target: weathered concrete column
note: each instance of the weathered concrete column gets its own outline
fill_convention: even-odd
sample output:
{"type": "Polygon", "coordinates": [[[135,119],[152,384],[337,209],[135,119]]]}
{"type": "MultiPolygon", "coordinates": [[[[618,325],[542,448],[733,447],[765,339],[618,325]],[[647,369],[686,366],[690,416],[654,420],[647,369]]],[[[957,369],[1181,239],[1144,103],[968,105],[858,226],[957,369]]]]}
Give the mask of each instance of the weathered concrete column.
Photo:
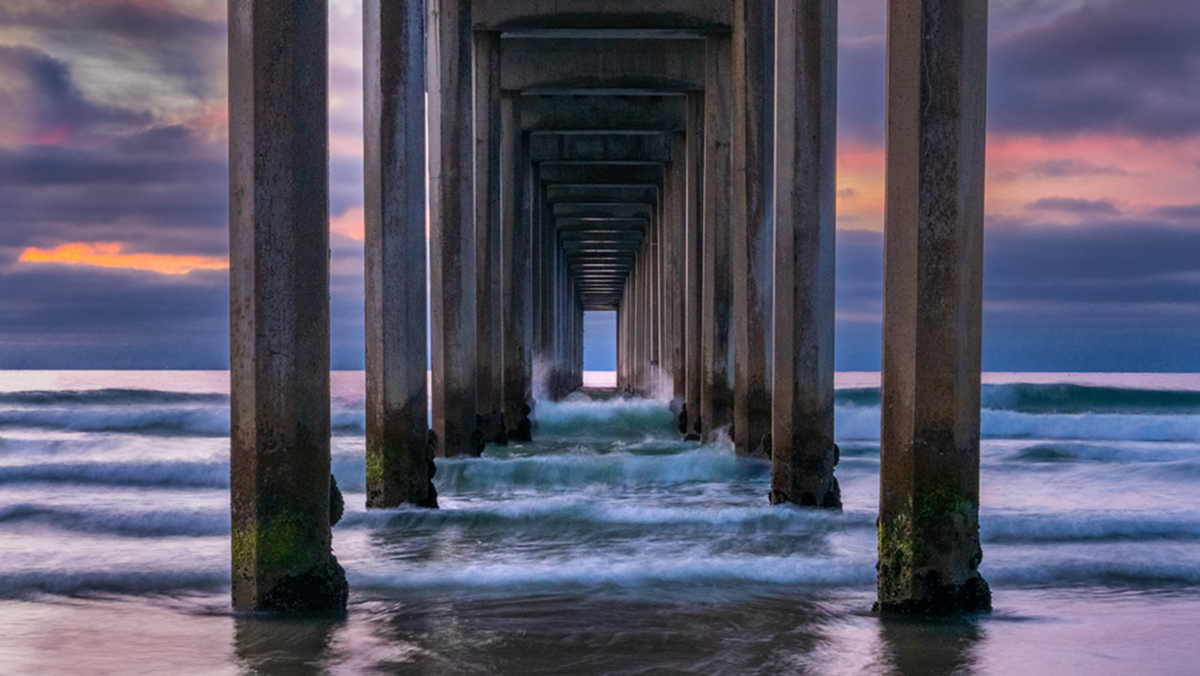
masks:
{"type": "Polygon", "coordinates": [[[401,3],[366,0],[364,7],[364,59],[366,358],[366,482],[368,507],[395,507],[402,503],[437,507],[428,430],[426,303],[425,53],[426,49],[424,2],[409,0],[401,3]]]}
{"type": "Polygon", "coordinates": [[[769,12],[774,8],[774,0],[735,0],[733,28],[733,194],[730,243],[732,278],[732,312],[731,329],[734,357],[734,413],[733,440],[739,454],[768,453],[771,422],[771,394],[767,342],[773,272],[767,199],[767,163],[771,150],[767,122],[771,88],[770,53],[774,38],[768,34],[769,12]]]}
{"type": "Polygon", "coordinates": [[[686,142],[684,134],[676,133],[671,135],[671,162],[667,169],[665,197],[669,216],[664,222],[663,252],[664,308],[664,347],[662,365],[664,371],[671,375],[672,396],[681,403],[686,394],[687,374],[685,363],[684,291],[686,266],[686,252],[685,248],[687,175],[686,154],[686,142]]]}
{"type": "Polygon", "coordinates": [[[978,529],[979,488],[980,396],[987,15],[986,0],[889,0],[888,51],[887,182],[885,217],[885,268],[878,607],[884,613],[934,614],[990,610],[990,589],[977,570],[982,557],[978,529]]]}
{"type": "Polygon", "coordinates": [[[628,377],[626,373],[627,354],[626,335],[627,326],[626,313],[628,293],[627,283],[617,307],[616,320],[616,362],[617,386],[619,390],[624,390],[628,384],[628,377]]]}
{"type": "Polygon", "coordinates": [[[507,437],[504,429],[502,393],[503,389],[501,274],[501,144],[500,33],[493,31],[480,31],[474,35],[475,113],[475,204],[477,341],[476,346],[476,406],[481,437],[484,442],[507,443],[507,437]]]}
{"type": "Polygon", "coordinates": [[[836,176],[837,0],[777,0],[776,136],[774,342],[771,503],[841,508],[840,489],[832,473],[837,460],[834,442],[835,208],[836,176]]]}
{"type": "Polygon", "coordinates": [[[298,4],[282,0],[234,0],[229,3],[231,374],[231,483],[232,601],[238,610],[332,610],[346,607],[347,585],[344,572],[331,553],[327,115],[327,5],[321,0],[298,4]]]}
{"type": "Polygon", "coordinates": [[[701,409],[702,435],[706,438],[711,432],[732,423],[733,405],[730,340],[732,289],[729,231],[732,205],[731,116],[731,39],[727,36],[713,36],[706,39],[707,81],[705,101],[704,211],[702,319],[702,376],[701,409]]]}
{"type": "Polygon", "coordinates": [[[704,183],[704,93],[692,92],[686,95],[686,151],[687,181],[685,238],[686,260],[685,283],[685,361],[687,378],[685,435],[698,437],[702,429],[701,410],[703,373],[702,362],[703,231],[704,183]]]}
{"type": "Polygon", "coordinates": [[[530,417],[532,402],[532,284],[531,191],[528,180],[528,146],[521,132],[520,98],[510,93],[504,93],[501,98],[501,142],[502,271],[500,303],[503,315],[503,392],[506,435],[515,442],[532,440],[530,417]]]}
{"type": "Polygon", "coordinates": [[[483,448],[476,424],[476,266],[473,167],[474,156],[473,85],[470,57],[473,47],[470,0],[426,0],[428,11],[428,104],[430,207],[430,238],[432,341],[432,387],[433,429],[437,437],[438,456],[478,455],[483,448]]]}
{"type": "Polygon", "coordinates": [[[652,396],[657,396],[660,388],[661,368],[661,333],[662,329],[660,237],[662,220],[662,201],[660,192],[658,208],[647,232],[648,243],[647,250],[647,286],[649,321],[648,331],[649,351],[649,372],[648,393],[652,396]]]}

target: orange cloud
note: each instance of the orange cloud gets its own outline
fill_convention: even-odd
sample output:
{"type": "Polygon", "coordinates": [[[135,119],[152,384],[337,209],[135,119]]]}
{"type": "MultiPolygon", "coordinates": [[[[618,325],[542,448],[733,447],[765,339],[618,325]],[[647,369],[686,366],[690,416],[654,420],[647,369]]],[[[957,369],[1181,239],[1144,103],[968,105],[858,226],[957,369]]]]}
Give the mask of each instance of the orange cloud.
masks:
{"type": "Polygon", "coordinates": [[[330,231],[336,233],[340,234],[349,238],[361,241],[365,239],[364,211],[363,207],[355,207],[349,209],[341,215],[331,218],[330,223],[330,231]]]}
{"type": "Polygon", "coordinates": [[[194,270],[214,270],[227,269],[229,264],[227,259],[220,257],[161,255],[143,253],[121,254],[121,243],[67,243],[48,250],[29,247],[18,258],[18,262],[71,264],[111,268],[122,268],[148,271],[169,275],[186,274],[194,270]]]}

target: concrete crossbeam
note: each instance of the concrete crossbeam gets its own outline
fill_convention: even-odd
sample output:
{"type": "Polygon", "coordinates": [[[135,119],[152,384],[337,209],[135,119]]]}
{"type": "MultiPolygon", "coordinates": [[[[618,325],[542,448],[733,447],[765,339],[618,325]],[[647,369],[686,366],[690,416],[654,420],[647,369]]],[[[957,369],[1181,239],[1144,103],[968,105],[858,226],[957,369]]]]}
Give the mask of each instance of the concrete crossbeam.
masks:
{"type": "Polygon", "coordinates": [[[539,173],[541,180],[547,183],[576,184],[598,183],[613,184],[655,184],[661,182],[663,173],[663,164],[656,162],[624,162],[608,161],[586,162],[566,162],[557,161],[539,163],[539,173]]]}
{"type": "Polygon", "coordinates": [[[550,130],[587,130],[634,131],[657,130],[665,132],[682,131],[684,127],[684,96],[680,94],[641,95],[609,93],[603,94],[596,90],[582,90],[570,94],[526,93],[522,95],[522,113],[521,128],[527,131],[550,130]]]}
{"type": "Polygon", "coordinates": [[[654,184],[635,185],[613,184],[565,184],[561,185],[545,185],[544,198],[547,203],[552,205],[557,202],[599,202],[622,203],[642,203],[657,204],[660,189],[654,184]]]}
{"type": "Polygon", "coordinates": [[[670,161],[670,151],[663,132],[578,131],[574,132],[535,132],[531,136],[533,162],[564,161],[598,161],[627,160],[660,163],[670,161]]]}
{"type": "Polygon", "coordinates": [[[500,2],[475,2],[472,21],[478,29],[545,29],[586,27],[590,29],[672,29],[715,30],[728,29],[731,21],[729,0],[657,0],[650,9],[643,0],[504,0],[500,2]]]}
{"type": "Polygon", "coordinates": [[[663,92],[695,90],[704,87],[703,39],[544,39],[504,38],[501,51],[502,85],[504,89],[521,91],[606,88],[663,92]]]}

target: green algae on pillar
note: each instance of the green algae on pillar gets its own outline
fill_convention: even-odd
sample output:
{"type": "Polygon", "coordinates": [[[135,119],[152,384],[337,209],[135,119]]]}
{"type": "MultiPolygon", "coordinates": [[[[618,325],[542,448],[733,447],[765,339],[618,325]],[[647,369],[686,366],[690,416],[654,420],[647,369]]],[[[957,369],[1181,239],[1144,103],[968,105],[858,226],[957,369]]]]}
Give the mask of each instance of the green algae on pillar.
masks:
{"type": "Polygon", "coordinates": [[[987,19],[987,0],[891,0],[889,6],[884,322],[878,584],[878,609],[883,613],[937,615],[991,610],[991,591],[977,570],[982,557],[978,526],[979,492],[980,398],[987,19]]]}
{"type": "Polygon", "coordinates": [[[232,0],[229,4],[231,379],[231,550],[233,607],[249,611],[335,611],[344,609],[348,590],[344,572],[331,551],[331,533],[327,118],[327,6],[325,0],[297,3],[287,0],[232,0]]]}

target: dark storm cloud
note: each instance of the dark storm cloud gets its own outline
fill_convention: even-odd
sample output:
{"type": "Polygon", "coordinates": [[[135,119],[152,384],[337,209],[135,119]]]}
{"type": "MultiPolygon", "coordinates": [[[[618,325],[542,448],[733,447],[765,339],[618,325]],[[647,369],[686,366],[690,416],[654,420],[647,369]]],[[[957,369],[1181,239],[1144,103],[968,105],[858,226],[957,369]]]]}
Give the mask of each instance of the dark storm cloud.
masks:
{"type": "Polygon", "coordinates": [[[228,278],[225,272],[192,273],[184,276],[165,277],[154,273],[53,265],[21,268],[0,277],[0,369],[27,368],[226,368],[228,361],[228,278]]]}
{"type": "MultiPolygon", "coordinates": [[[[1080,133],[1117,134],[1148,138],[1172,138],[1200,132],[1200,33],[1200,8],[1194,0],[1093,0],[1066,12],[1053,8],[1053,3],[1009,3],[993,12],[992,38],[989,48],[989,131],[1051,135],[1080,133]]],[[[882,145],[884,137],[886,66],[886,2],[842,1],[839,52],[839,136],[844,140],[882,145]]]]}
{"type": "MultiPolygon", "coordinates": [[[[1085,228],[1049,226],[1028,221],[989,219],[986,235],[984,278],[984,367],[990,370],[1101,370],[1194,371],[1200,368],[1200,351],[1194,347],[1196,335],[1200,335],[1200,257],[1200,215],[1176,227],[1159,222],[1127,220],[1085,228]]],[[[838,232],[837,287],[838,316],[836,352],[839,370],[878,370],[882,314],[883,234],[863,231],[838,232]]]]}
{"type": "Polygon", "coordinates": [[[67,241],[137,241],[142,250],[160,253],[223,254],[227,249],[228,197],[228,171],[224,143],[207,140],[182,127],[167,127],[121,137],[88,149],[47,146],[28,146],[11,150],[0,150],[0,225],[0,246],[50,246],[67,241]]]}
{"type": "Polygon", "coordinates": [[[98,36],[111,45],[131,45],[139,58],[153,62],[160,72],[183,82],[187,91],[198,97],[210,95],[212,87],[213,47],[223,45],[226,34],[225,20],[207,20],[183,13],[166,2],[131,2],[127,0],[55,0],[51,2],[5,1],[0,8],[0,25],[26,29],[53,36],[64,42],[84,36],[98,36]]]}
{"type": "Polygon", "coordinates": [[[3,123],[11,124],[24,117],[32,127],[26,130],[36,141],[38,136],[59,131],[73,135],[82,130],[113,125],[141,125],[151,122],[151,116],[144,112],[87,102],[72,82],[68,64],[39,50],[29,47],[0,45],[0,73],[7,82],[7,101],[0,103],[0,112],[9,118],[3,123]]]}
{"type": "Polygon", "coordinates": [[[1112,203],[1106,200],[1091,200],[1076,198],[1054,197],[1045,197],[1026,205],[1026,209],[1037,211],[1054,211],[1087,215],[1116,215],[1120,213],[1112,203]]]}
{"type": "Polygon", "coordinates": [[[1194,0],[1115,0],[1111,2],[1091,2],[1077,10],[1064,13],[1049,24],[1018,32],[993,42],[990,50],[989,123],[993,129],[1040,134],[1087,132],[1128,134],[1148,138],[1170,138],[1200,132],[1200,10],[1194,0]]]}

